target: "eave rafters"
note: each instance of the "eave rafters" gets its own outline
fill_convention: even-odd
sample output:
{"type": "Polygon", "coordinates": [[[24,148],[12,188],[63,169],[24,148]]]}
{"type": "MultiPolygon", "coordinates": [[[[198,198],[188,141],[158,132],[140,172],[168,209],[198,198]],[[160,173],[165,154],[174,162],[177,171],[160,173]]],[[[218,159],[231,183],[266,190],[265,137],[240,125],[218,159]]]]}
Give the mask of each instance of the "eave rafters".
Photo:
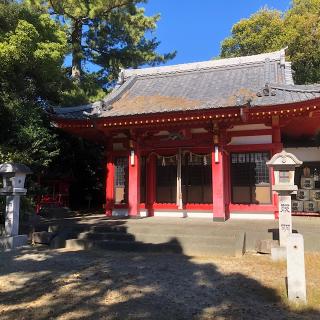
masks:
{"type": "Polygon", "coordinates": [[[203,127],[211,130],[214,125],[220,130],[224,128],[229,128],[235,125],[254,123],[263,123],[267,125],[272,124],[272,118],[278,117],[280,127],[287,125],[293,119],[311,117],[316,117],[320,115],[320,100],[296,103],[288,105],[282,105],[265,107],[238,107],[219,109],[188,111],[178,113],[174,113],[147,115],[139,115],[115,118],[89,119],[80,120],[60,119],[52,119],[58,127],[69,132],[92,139],[94,131],[99,142],[102,138],[111,137],[120,132],[128,132],[133,129],[141,135],[153,135],[155,131],[168,130],[169,132],[181,130],[186,127],[190,128],[203,127]],[[245,120],[242,116],[244,109],[246,113],[245,120]]]}

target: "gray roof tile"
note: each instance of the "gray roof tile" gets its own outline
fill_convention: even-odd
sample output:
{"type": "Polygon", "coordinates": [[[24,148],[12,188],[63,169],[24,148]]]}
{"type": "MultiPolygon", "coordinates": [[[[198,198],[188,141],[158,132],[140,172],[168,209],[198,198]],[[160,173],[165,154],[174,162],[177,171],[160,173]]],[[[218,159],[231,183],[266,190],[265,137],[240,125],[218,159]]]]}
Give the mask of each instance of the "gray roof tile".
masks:
{"type": "Polygon", "coordinates": [[[84,106],[72,108],[56,108],[55,112],[60,117],[68,119],[82,119],[94,117],[103,118],[141,114],[162,113],[166,112],[218,108],[239,106],[239,100],[245,105],[249,99],[252,106],[265,106],[283,104],[308,100],[320,97],[320,85],[293,85],[291,64],[284,61],[283,51],[253,56],[227,59],[190,64],[134,70],[125,70],[121,76],[122,83],[110,94],[103,100],[84,106]],[[256,94],[262,90],[268,83],[272,95],[256,94]]]}

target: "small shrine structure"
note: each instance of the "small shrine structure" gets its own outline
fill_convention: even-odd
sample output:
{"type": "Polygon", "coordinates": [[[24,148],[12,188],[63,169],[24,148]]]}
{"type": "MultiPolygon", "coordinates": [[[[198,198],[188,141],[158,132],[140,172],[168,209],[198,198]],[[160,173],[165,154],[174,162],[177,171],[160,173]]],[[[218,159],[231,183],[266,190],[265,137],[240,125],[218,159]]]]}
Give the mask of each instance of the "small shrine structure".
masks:
{"type": "MultiPolygon", "coordinates": [[[[106,198],[105,213],[110,216],[138,216],[207,217],[221,221],[234,218],[274,219],[278,214],[278,195],[272,191],[273,174],[266,164],[274,154],[285,150],[296,155],[311,171],[310,177],[315,181],[317,172],[320,168],[320,151],[316,144],[316,138],[320,128],[320,85],[294,85],[291,64],[285,60],[285,50],[272,53],[194,63],[122,71],[116,88],[104,99],[88,105],[66,108],[55,108],[51,116],[56,125],[62,130],[105,145],[106,187],[106,198]]],[[[296,172],[296,181],[299,186],[304,168],[296,172]]],[[[300,214],[311,214],[301,203],[300,214]]],[[[320,186],[315,184],[312,189],[317,190],[320,186]]],[[[303,201],[317,201],[309,198],[303,201]]]]}

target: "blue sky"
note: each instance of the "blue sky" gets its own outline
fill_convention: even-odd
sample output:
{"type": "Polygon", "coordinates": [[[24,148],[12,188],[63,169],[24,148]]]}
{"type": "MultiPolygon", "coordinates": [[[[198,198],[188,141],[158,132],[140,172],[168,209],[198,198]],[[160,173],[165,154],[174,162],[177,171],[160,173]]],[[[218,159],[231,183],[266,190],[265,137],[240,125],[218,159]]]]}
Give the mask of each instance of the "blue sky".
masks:
{"type": "Polygon", "coordinates": [[[161,14],[161,19],[158,24],[156,35],[161,42],[161,44],[158,51],[162,53],[177,50],[177,57],[166,64],[173,64],[209,60],[219,54],[221,41],[229,35],[233,24],[243,18],[247,18],[253,13],[265,6],[283,11],[288,9],[290,5],[290,0],[227,0],[223,1],[215,0],[150,0],[145,6],[147,15],[161,14]]]}

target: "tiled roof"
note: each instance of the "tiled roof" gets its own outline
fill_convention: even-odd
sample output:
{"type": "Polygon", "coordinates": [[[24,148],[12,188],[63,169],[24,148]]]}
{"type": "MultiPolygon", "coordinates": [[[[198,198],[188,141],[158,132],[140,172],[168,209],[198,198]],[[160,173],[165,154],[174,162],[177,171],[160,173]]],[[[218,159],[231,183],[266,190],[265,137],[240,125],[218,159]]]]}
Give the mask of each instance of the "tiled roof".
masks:
{"type": "Polygon", "coordinates": [[[71,108],[55,108],[56,114],[60,117],[71,119],[80,119],[94,117],[100,118],[157,113],[240,106],[246,104],[250,101],[251,106],[263,106],[283,104],[308,100],[320,97],[320,85],[298,86],[293,84],[291,64],[285,61],[284,50],[275,52],[252,56],[170,66],[130,70],[125,70],[121,72],[118,86],[103,100],[88,105],[71,108]]]}

